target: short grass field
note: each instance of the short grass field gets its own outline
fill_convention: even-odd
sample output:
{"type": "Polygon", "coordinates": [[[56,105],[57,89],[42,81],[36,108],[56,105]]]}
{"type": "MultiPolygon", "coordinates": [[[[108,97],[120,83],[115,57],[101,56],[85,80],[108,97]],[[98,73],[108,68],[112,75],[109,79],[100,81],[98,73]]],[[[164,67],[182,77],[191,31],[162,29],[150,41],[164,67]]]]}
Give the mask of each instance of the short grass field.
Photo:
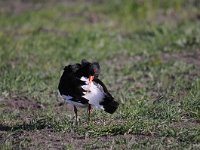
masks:
{"type": "Polygon", "coordinates": [[[19,150],[51,150],[102,149],[110,149],[114,150],[129,149],[162,149],[184,149],[195,150],[200,149],[200,10],[200,1],[194,0],[73,0],[0,0],[0,150],[19,150]],[[91,122],[87,123],[87,109],[79,109],[79,116],[80,120],[78,125],[74,125],[74,114],[70,107],[62,102],[57,93],[57,88],[64,66],[73,63],[80,62],[83,58],[93,61],[98,61],[102,67],[100,78],[106,85],[110,92],[120,104],[118,110],[112,115],[95,109],[92,113],[91,122]]]}

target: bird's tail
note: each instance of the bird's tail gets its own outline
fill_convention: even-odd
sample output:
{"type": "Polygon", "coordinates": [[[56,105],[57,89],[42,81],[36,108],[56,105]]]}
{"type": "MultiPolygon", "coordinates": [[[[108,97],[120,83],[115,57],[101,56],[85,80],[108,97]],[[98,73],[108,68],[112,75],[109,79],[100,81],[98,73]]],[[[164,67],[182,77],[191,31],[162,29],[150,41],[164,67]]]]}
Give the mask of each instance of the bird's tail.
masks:
{"type": "Polygon", "coordinates": [[[104,111],[105,111],[111,114],[115,112],[119,105],[119,103],[113,100],[114,101],[109,101],[109,102],[103,105],[104,109],[104,111]]]}

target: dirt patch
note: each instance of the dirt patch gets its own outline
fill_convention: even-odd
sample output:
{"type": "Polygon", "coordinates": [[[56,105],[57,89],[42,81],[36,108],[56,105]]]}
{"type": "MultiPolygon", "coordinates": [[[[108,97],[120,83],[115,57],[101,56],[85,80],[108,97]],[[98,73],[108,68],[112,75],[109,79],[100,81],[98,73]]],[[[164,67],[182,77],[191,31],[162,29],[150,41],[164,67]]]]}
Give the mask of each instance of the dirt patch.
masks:
{"type": "Polygon", "coordinates": [[[34,10],[38,10],[43,8],[46,7],[52,6],[52,7],[56,4],[64,4],[68,5],[70,4],[74,4],[75,2],[71,0],[13,0],[9,0],[3,1],[5,0],[0,0],[0,12],[5,13],[19,14],[23,13],[27,11],[34,10]]]}
{"type": "Polygon", "coordinates": [[[177,129],[188,128],[196,128],[200,126],[200,120],[196,120],[192,119],[194,120],[184,120],[180,122],[174,122],[172,125],[172,127],[177,129]]]}
{"type": "MultiPolygon", "coordinates": [[[[171,53],[163,53],[160,55],[160,59],[164,62],[175,61],[182,61],[186,63],[196,65],[194,66],[200,67],[200,49],[195,50],[197,51],[187,52],[187,51],[171,53]]],[[[106,63],[106,65],[109,65],[109,67],[113,67],[117,70],[119,70],[125,66],[130,65],[136,63],[143,62],[144,60],[148,60],[151,58],[146,58],[148,57],[138,55],[132,56],[128,54],[124,53],[119,53],[121,54],[116,54],[110,59],[106,63]],[[116,65],[113,65],[114,64],[116,65]]]]}
{"type": "Polygon", "coordinates": [[[33,3],[33,1],[29,1],[17,0],[13,1],[11,0],[8,0],[4,1],[0,1],[0,12],[5,12],[9,13],[18,14],[31,10],[36,10],[41,8],[42,6],[42,4],[40,3],[33,3]]]}
{"type": "MultiPolygon", "coordinates": [[[[12,119],[14,123],[13,125],[19,123],[26,123],[31,121],[34,116],[35,115],[39,112],[38,111],[44,110],[46,107],[47,106],[43,104],[39,102],[38,102],[34,99],[28,98],[30,97],[23,96],[21,97],[17,97],[5,98],[1,101],[0,102],[0,109],[1,113],[2,113],[6,116],[12,116],[12,119]]],[[[9,126],[5,126],[0,124],[0,130],[3,128],[7,129],[5,130],[9,130],[12,128],[9,126]]]]}
{"type": "Polygon", "coordinates": [[[95,138],[86,136],[79,136],[74,133],[60,132],[54,132],[53,130],[43,129],[41,130],[35,131],[29,132],[31,131],[18,131],[12,134],[8,135],[2,134],[3,139],[12,142],[16,150],[17,149],[21,146],[25,145],[24,148],[29,147],[29,149],[42,149],[46,150],[63,149],[94,149],[111,149],[115,148],[119,149],[124,148],[131,148],[132,145],[145,140],[150,140],[154,139],[154,137],[141,135],[132,135],[128,134],[128,135],[106,136],[99,137],[95,138]]]}
{"type": "Polygon", "coordinates": [[[2,105],[6,108],[12,110],[10,111],[15,110],[24,110],[33,109],[31,110],[39,109],[43,109],[44,107],[44,105],[40,103],[33,99],[31,99],[27,97],[13,97],[11,98],[2,100],[1,102],[1,106],[2,105]]]}
{"type": "MultiPolygon", "coordinates": [[[[184,52],[168,53],[162,53],[160,56],[161,60],[164,62],[182,62],[187,64],[194,65],[194,69],[193,67],[190,71],[186,72],[183,72],[182,75],[184,80],[189,82],[193,81],[198,78],[199,78],[200,74],[200,49],[195,50],[197,51],[190,52],[182,51],[184,52]]],[[[184,90],[190,90],[186,88],[188,87],[187,86],[185,86],[186,89],[184,90]]],[[[171,77],[174,78],[176,77],[171,77]]]]}
{"type": "Polygon", "coordinates": [[[109,74],[112,74],[112,77],[115,82],[109,87],[111,87],[111,91],[113,91],[117,93],[122,89],[122,87],[128,83],[134,83],[129,86],[128,91],[130,91],[135,93],[139,90],[137,89],[142,89],[147,91],[147,95],[151,97],[153,99],[158,99],[156,98],[160,96],[160,94],[164,94],[165,87],[173,89],[174,88],[172,83],[176,80],[176,77],[181,77],[184,81],[188,83],[188,84],[181,89],[177,94],[175,98],[185,97],[188,92],[191,88],[192,82],[200,76],[200,49],[198,49],[190,52],[186,51],[169,53],[162,53],[159,55],[145,56],[135,55],[137,56],[132,56],[128,54],[124,53],[117,54],[115,55],[103,64],[103,66],[109,66],[109,74]],[[170,62],[174,63],[178,62],[182,62],[186,64],[191,64],[191,66],[188,70],[179,72],[180,71],[167,75],[165,75],[166,79],[170,81],[166,83],[160,78],[159,74],[158,76],[153,76],[148,68],[143,68],[141,67],[146,67],[142,64],[146,64],[154,62],[155,57],[159,61],[161,65],[170,62]],[[155,86],[150,88],[149,89],[148,84],[153,82],[157,82],[158,80],[162,80],[163,82],[163,87],[162,87],[155,86]],[[131,75],[131,71],[135,71],[141,74],[140,76],[135,76],[131,75]],[[123,71],[128,72],[127,74],[123,75],[122,73],[123,71]],[[176,73],[175,75],[173,74],[176,73]]]}
{"type": "MultiPolygon", "coordinates": [[[[32,10],[37,10],[42,9],[48,7],[54,7],[55,3],[57,6],[57,4],[69,6],[70,5],[76,5],[76,3],[79,3],[80,5],[80,2],[83,3],[98,3],[98,1],[85,1],[81,2],[82,1],[65,0],[13,0],[0,0],[0,12],[3,13],[7,13],[18,14],[16,15],[32,10]]],[[[89,21],[96,21],[96,17],[90,17],[89,21]]]]}
{"type": "Polygon", "coordinates": [[[165,53],[161,54],[161,58],[164,62],[173,61],[182,61],[186,63],[195,65],[196,67],[200,68],[200,49],[197,50],[193,52],[185,52],[187,51],[176,53],[165,53]]]}
{"type": "Polygon", "coordinates": [[[180,15],[179,17],[178,15],[175,11],[171,10],[172,11],[165,11],[161,10],[159,11],[158,12],[156,17],[156,21],[157,19],[158,23],[162,23],[166,22],[166,21],[171,23],[175,22],[179,22],[181,18],[180,19],[180,15]]]}
{"type": "Polygon", "coordinates": [[[29,138],[29,139],[33,145],[29,147],[35,149],[37,146],[37,148],[48,149],[61,149],[69,147],[77,147],[81,148],[87,141],[88,143],[88,139],[84,138],[86,137],[81,137],[71,133],[64,133],[56,132],[49,130],[39,130],[41,131],[31,132],[26,132],[22,135],[21,136],[22,139],[24,136],[29,138]],[[49,146],[45,148],[44,145],[48,145],[49,146]]]}
{"type": "Polygon", "coordinates": [[[132,56],[130,55],[125,53],[121,53],[119,54],[114,54],[116,55],[112,56],[111,60],[110,58],[109,61],[106,62],[106,66],[107,65],[110,67],[114,67],[115,70],[118,71],[123,68],[125,67],[123,66],[132,65],[135,63],[141,62],[146,58],[143,56],[138,56],[140,55],[132,56]]]}
{"type": "MultiPolygon", "coordinates": [[[[108,85],[109,89],[114,92],[114,91],[118,93],[127,82],[131,83],[135,83],[136,78],[131,74],[131,71],[133,71],[134,66],[137,66],[137,64],[143,62],[146,58],[146,56],[137,55],[133,56],[127,53],[117,53],[119,54],[115,54],[112,58],[107,59],[109,60],[104,62],[103,61],[102,66],[107,66],[110,68],[106,71],[108,71],[108,74],[110,74],[114,83],[111,83],[111,85],[108,85]],[[127,75],[124,75],[125,74],[127,75]]],[[[133,87],[129,87],[130,90],[133,87]]],[[[139,85],[137,86],[143,86],[141,85],[137,84],[139,85]]]]}

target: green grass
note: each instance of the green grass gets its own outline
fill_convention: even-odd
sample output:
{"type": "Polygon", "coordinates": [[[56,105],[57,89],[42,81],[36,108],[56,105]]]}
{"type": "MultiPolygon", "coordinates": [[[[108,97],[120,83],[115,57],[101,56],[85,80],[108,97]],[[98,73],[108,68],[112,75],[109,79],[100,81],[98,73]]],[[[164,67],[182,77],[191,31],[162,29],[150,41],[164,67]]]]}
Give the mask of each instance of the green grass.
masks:
{"type": "MultiPolygon", "coordinates": [[[[8,6],[12,3],[0,1],[0,16],[0,145],[1,149],[24,149],[28,148],[37,149],[51,148],[58,149],[111,149],[199,149],[200,145],[200,67],[200,51],[200,33],[199,12],[200,6],[196,0],[156,1],[151,0],[147,2],[138,0],[132,1],[95,1],[57,2],[37,1],[34,0],[27,2],[31,7],[27,10],[22,9],[16,13],[19,6],[17,5],[12,9],[8,6]],[[120,104],[119,109],[112,116],[101,111],[93,111],[92,120],[88,125],[86,111],[80,113],[80,125],[76,126],[66,106],[59,106],[57,91],[58,82],[64,66],[70,63],[80,62],[83,58],[99,61],[102,69],[100,77],[105,83],[115,98],[120,104]]],[[[23,6],[25,2],[19,2],[23,6]]]]}

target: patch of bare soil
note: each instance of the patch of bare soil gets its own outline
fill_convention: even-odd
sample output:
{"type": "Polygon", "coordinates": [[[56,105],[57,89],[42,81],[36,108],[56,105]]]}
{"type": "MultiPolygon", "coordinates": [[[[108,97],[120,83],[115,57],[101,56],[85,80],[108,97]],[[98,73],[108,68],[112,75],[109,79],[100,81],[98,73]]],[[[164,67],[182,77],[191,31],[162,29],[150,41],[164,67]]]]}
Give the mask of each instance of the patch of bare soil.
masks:
{"type": "Polygon", "coordinates": [[[86,136],[79,136],[74,133],[56,132],[46,129],[41,129],[43,130],[31,131],[18,131],[12,134],[7,135],[3,134],[2,133],[2,138],[5,140],[11,141],[16,149],[20,148],[23,144],[27,146],[28,146],[29,149],[35,149],[33,150],[40,149],[46,150],[65,149],[71,148],[74,149],[103,149],[122,148],[131,148],[132,145],[145,140],[154,139],[154,136],[134,135],[127,134],[127,135],[108,136],[104,136],[95,138],[86,136]]]}
{"type": "Polygon", "coordinates": [[[138,62],[142,62],[145,58],[144,56],[140,56],[138,55],[134,56],[130,56],[130,55],[123,53],[119,53],[121,54],[116,54],[113,56],[112,57],[109,61],[106,62],[109,67],[114,67],[115,70],[118,71],[123,68],[124,68],[124,66],[130,65],[138,62]]]}
{"type": "MultiPolygon", "coordinates": [[[[52,7],[56,4],[69,5],[73,5],[77,3],[81,4],[80,3],[80,2],[83,3],[89,2],[90,3],[99,3],[99,1],[97,0],[89,1],[85,0],[87,1],[63,0],[13,0],[0,0],[0,13],[5,13],[19,14],[23,13],[27,11],[34,10],[38,10],[47,7],[52,7]]],[[[90,16],[89,18],[88,16],[88,21],[95,22],[98,20],[96,16],[90,16]]],[[[77,15],[80,16],[81,14],[77,15]]]]}
{"type": "MultiPolygon", "coordinates": [[[[37,112],[46,108],[46,105],[42,104],[43,103],[38,102],[34,99],[29,99],[31,98],[24,96],[20,96],[22,97],[17,97],[5,98],[1,101],[0,102],[0,109],[1,113],[8,114],[14,114],[15,118],[15,122],[22,123],[22,122],[26,123],[31,121],[35,113],[37,114],[37,112]]],[[[0,125],[0,131],[5,129],[5,131],[7,130],[11,130],[11,127],[9,126],[5,126],[1,124],[0,125]]]]}
{"type": "MultiPolygon", "coordinates": [[[[197,65],[195,66],[200,67],[200,49],[195,50],[197,51],[187,52],[187,51],[171,53],[162,53],[160,57],[164,62],[173,61],[182,61],[187,63],[197,65]]],[[[124,67],[125,66],[144,61],[146,59],[148,59],[144,56],[135,55],[137,56],[131,56],[127,54],[123,53],[120,54],[117,54],[113,56],[110,60],[105,63],[108,65],[110,66],[108,67],[114,67],[116,70],[117,71],[124,67]],[[114,64],[116,65],[113,65],[114,64]]]]}
{"type": "MultiPolygon", "coordinates": [[[[157,80],[147,71],[141,70],[142,72],[141,76],[137,78],[133,76],[128,74],[124,76],[123,76],[119,73],[123,71],[123,69],[128,67],[133,71],[138,68],[135,68],[134,66],[138,67],[136,65],[145,62],[151,62],[154,56],[146,57],[148,56],[131,56],[127,54],[121,53],[122,54],[117,54],[107,61],[106,61],[104,65],[109,66],[110,70],[110,74],[112,74],[112,78],[114,78],[115,84],[114,82],[112,86],[109,87],[112,87],[111,91],[120,91],[121,87],[126,84],[129,83],[133,83],[133,86],[130,86],[129,89],[132,92],[138,91],[138,89],[142,89],[146,88],[147,90],[147,94],[153,99],[157,99],[157,97],[160,97],[160,93],[162,93],[162,89],[158,87],[159,88],[151,88],[147,87],[148,83],[153,81],[151,80],[157,80]]],[[[200,49],[195,50],[197,51],[186,52],[188,51],[179,52],[167,53],[161,53],[159,57],[160,57],[160,61],[164,63],[171,62],[183,62],[189,64],[194,65],[194,68],[192,68],[187,72],[182,73],[181,75],[185,81],[190,83],[200,76],[200,49]]],[[[183,88],[185,89],[180,90],[178,94],[177,93],[177,97],[182,97],[186,96],[186,95],[190,89],[190,84],[189,84],[183,88]]],[[[168,80],[172,82],[174,81],[176,77],[174,76],[170,76],[169,75],[168,80]]],[[[165,85],[170,86],[167,82],[165,85]]]]}
{"type": "Polygon", "coordinates": [[[182,61],[186,63],[195,65],[196,67],[200,68],[200,49],[197,50],[193,52],[185,52],[187,51],[176,53],[165,53],[161,54],[161,59],[166,62],[171,61],[182,61]]]}
{"type": "Polygon", "coordinates": [[[155,19],[159,22],[157,23],[163,23],[167,21],[167,22],[171,22],[171,23],[175,22],[175,23],[180,21],[181,17],[180,19],[180,15],[179,17],[178,15],[175,11],[171,10],[172,11],[159,11],[157,14],[157,18],[155,19]]]}
{"type": "Polygon", "coordinates": [[[19,14],[23,12],[25,12],[31,10],[36,10],[42,7],[42,4],[40,3],[34,3],[30,1],[18,0],[13,0],[15,1],[9,0],[5,0],[7,1],[0,1],[0,12],[7,12],[15,14],[19,14]]]}
{"type": "Polygon", "coordinates": [[[135,55],[137,56],[132,56],[126,53],[118,53],[120,54],[116,54],[109,59],[108,61],[104,62],[103,66],[109,66],[109,74],[112,74],[112,78],[114,82],[115,81],[110,87],[111,87],[111,91],[120,91],[120,90],[123,86],[124,85],[128,82],[135,82],[135,77],[134,77],[131,75],[122,75],[123,73],[123,69],[130,67],[130,69],[131,71],[133,66],[138,63],[143,62],[146,58],[145,56],[135,55]]]}
{"type": "Polygon", "coordinates": [[[15,1],[11,0],[0,0],[0,12],[4,13],[5,12],[15,14],[20,14],[27,11],[34,10],[38,10],[44,8],[44,7],[53,6],[56,4],[60,3],[63,4],[68,4],[66,5],[72,4],[75,2],[71,0],[13,0],[15,1]]]}
{"type": "Polygon", "coordinates": [[[132,66],[137,63],[144,61],[147,58],[144,56],[140,56],[138,55],[132,56],[128,54],[124,53],[119,53],[121,54],[114,54],[116,55],[112,56],[111,60],[110,58],[109,61],[105,62],[105,65],[109,66],[110,69],[113,69],[113,73],[117,73],[127,66],[132,66]]]}
{"type": "Polygon", "coordinates": [[[172,127],[177,129],[188,128],[192,128],[199,127],[200,125],[200,120],[196,120],[192,119],[189,120],[188,118],[187,120],[183,120],[179,122],[174,122],[172,125],[172,127]]]}
{"type": "Polygon", "coordinates": [[[8,111],[11,110],[9,111],[18,110],[24,110],[33,109],[31,110],[39,109],[43,109],[44,107],[45,106],[33,99],[31,99],[27,97],[12,97],[14,98],[5,99],[0,102],[1,105],[4,106],[5,109],[8,109],[8,111]]]}

